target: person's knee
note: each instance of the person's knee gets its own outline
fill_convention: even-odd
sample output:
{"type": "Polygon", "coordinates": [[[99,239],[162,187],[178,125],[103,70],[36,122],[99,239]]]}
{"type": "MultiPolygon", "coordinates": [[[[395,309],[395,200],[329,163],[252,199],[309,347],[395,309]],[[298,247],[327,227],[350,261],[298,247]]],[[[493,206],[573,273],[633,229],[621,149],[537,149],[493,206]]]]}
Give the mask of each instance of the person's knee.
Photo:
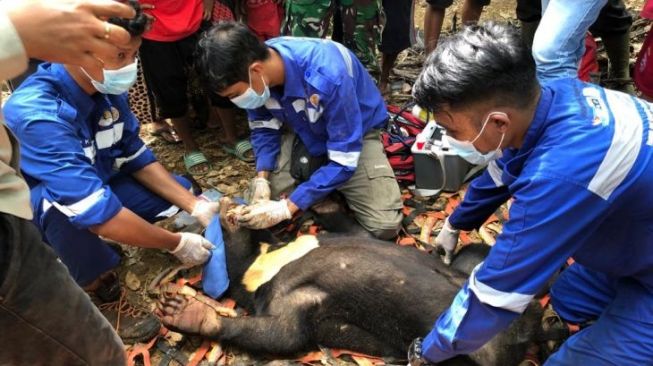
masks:
{"type": "Polygon", "coordinates": [[[79,286],[85,286],[91,283],[104,273],[118,266],[120,262],[120,256],[97,235],[88,230],[75,228],[67,217],[55,208],[51,208],[45,215],[42,228],[43,238],[57,254],[79,286]]]}
{"type": "Polygon", "coordinates": [[[545,64],[551,62],[552,60],[556,60],[557,54],[557,50],[556,45],[550,43],[550,40],[545,39],[546,37],[542,36],[542,31],[540,28],[540,32],[535,32],[532,48],[532,54],[535,61],[537,65],[545,64]]]}
{"type": "Polygon", "coordinates": [[[359,223],[376,238],[384,240],[391,240],[397,236],[401,227],[403,216],[399,210],[388,210],[388,211],[376,213],[373,217],[358,217],[359,223]]]}
{"type": "Polygon", "coordinates": [[[623,314],[612,314],[611,310],[607,310],[597,322],[572,336],[562,345],[558,351],[548,358],[544,366],[565,365],[638,365],[649,364],[653,356],[653,346],[650,335],[653,326],[645,321],[639,321],[623,314]]]}

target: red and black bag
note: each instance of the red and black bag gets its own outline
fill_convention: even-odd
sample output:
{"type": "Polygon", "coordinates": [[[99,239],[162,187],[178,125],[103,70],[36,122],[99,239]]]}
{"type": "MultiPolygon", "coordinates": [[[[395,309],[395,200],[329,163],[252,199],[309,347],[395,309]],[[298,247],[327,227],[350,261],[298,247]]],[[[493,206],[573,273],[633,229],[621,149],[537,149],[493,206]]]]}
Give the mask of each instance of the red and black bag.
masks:
{"type": "Polygon", "coordinates": [[[599,83],[600,73],[597,57],[597,51],[598,47],[594,38],[590,32],[587,32],[585,36],[585,50],[579,64],[578,73],[579,80],[587,82],[599,83]]]}
{"type": "Polygon", "coordinates": [[[415,141],[417,135],[424,129],[426,122],[415,116],[408,110],[413,107],[414,103],[409,103],[402,107],[391,105],[387,106],[389,117],[388,125],[385,130],[381,133],[381,137],[387,157],[394,171],[397,180],[401,183],[413,183],[415,180],[414,165],[414,160],[411,152],[411,148],[415,141]]]}

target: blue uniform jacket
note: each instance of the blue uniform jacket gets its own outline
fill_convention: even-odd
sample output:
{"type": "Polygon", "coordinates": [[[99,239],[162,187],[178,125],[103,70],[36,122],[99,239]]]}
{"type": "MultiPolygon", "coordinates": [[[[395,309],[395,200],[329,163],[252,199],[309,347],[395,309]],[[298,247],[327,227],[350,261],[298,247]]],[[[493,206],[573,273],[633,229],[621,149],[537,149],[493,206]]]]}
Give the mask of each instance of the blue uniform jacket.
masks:
{"type": "Polygon", "coordinates": [[[267,45],[277,51],[284,61],[285,79],[283,87],[271,88],[271,97],[263,107],[248,111],[252,145],[255,151],[257,171],[271,171],[275,169],[280,147],[281,127],[285,123],[292,129],[307,147],[312,157],[328,154],[329,162],[317,170],[308,181],[298,186],[289,198],[303,211],[349,180],[356,169],[362,146],[363,136],[372,129],[383,127],[388,117],[384,101],[368,72],[350,51],[340,44],[326,40],[282,37],[266,41],[267,45]]]}
{"type": "Polygon", "coordinates": [[[68,216],[72,224],[79,228],[85,228],[106,222],[122,209],[122,204],[112,192],[107,182],[116,175],[132,173],[155,161],[155,157],[138,136],[139,124],[128,105],[127,95],[105,95],[98,93],[90,96],[73,80],[63,65],[45,63],[16,90],[7,102],[4,111],[7,124],[20,141],[21,151],[21,169],[31,189],[35,219],[39,222],[45,212],[53,206],[68,216]]]}
{"type": "Polygon", "coordinates": [[[537,292],[568,257],[573,257],[578,263],[616,279],[627,278],[641,283],[650,293],[640,301],[618,304],[618,308],[642,321],[653,323],[653,312],[650,299],[653,294],[653,176],[652,148],[653,142],[653,106],[639,99],[572,79],[560,79],[544,85],[535,115],[521,148],[506,151],[503,158],[490,164],[485,173],[471,184],[463,202],[450,217],[450,223],[457,228],[467,230],[479,227],[508,197],[514,197],[506,224],[486,260],[476,268],[447,311],[441,315],[424,341],[424,356],[435,363],[477,349],[504,328],[524,310],[537,292]]]}

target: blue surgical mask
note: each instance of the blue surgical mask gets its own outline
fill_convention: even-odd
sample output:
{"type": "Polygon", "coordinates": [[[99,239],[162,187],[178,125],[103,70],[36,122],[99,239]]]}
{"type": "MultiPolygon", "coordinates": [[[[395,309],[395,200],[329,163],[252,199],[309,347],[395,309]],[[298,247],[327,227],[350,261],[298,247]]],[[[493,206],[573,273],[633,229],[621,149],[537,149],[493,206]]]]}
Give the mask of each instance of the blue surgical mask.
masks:
{"type": "Polygon", "coordinates": [[[134,62],[122,68],[115,70],[103,70],[104,81],[102,82],[97,81],[90,77],[90,76],[82,67],[82,71],[89,77],[94,88],[100,93],[105,94],[119,95],[125,93],[133,86],[136,81],[137,75],[137,66],[138,58],[134,62]]]}
{"type": "Polygon", "coordinates": [[[242,94],[238,96],[230,99],[234,104],[240,108],[245,109],[255,109],[263,106],[270,97],[270,91],[268,86],[262,76],[261,76],[264,86],[264,90],[261,95],[257,94],[255,90],[252,88],[251,79],[251,71],[249,77],[249,86],[247,90],[242,94]]]}
{"type": "Polygon", "coordinates": [[[504,139],[505,133],[502,136],[497,148],[485,154],[478,151],[473,144],[482,134],[491,116],[495,114],[499,114],[508,117],[504,112],[490,112],[484,122],[481,130],[477,136],[471,141],[463,141],[457,140],[450,136],[446,135],[443,137],[447,142],[452,150],[458,155],[472,164],[479,165],[485,165],[492,161],[502,157],[501,145],[504,139]]]}

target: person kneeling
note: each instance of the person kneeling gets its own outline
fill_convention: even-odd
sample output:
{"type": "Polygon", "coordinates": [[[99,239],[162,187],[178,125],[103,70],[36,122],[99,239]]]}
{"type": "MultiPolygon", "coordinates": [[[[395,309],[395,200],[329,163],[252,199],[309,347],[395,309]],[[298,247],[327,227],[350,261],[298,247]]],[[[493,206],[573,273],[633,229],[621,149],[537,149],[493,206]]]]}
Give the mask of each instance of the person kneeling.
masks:
{"type": "Polygon", "coordinates": [[[171,252],[185,264],[200,265],[209,258],[212,245],[199,234],[169,232],[151,224],[178,212],[179,208],[192,213],[205,226],[218,209],[218,205],[195,197],[189,190],[191,182],[167,172],[139,137],[139,123],[129,109],[126,92],[136,79],[136,56],[141,40],[140,36],[145,29],[146,17],[139,11],[133,20],[110,20],[129,31],[132,36],[129,45],[116,49],[115,57],[103,60],[103,75],[91,75],[79,66],[45,63],[19,87],[6,103],[5,116],[9,127],[21,142],[22,171],[30,187],[35,224],[39,227],[46,242],[52,246],[78,284],[86,290],[105,316],[114,324],[120,319],[119,334],[125,343],[147,340],[158,333],[160,325],[152,315],[135,311],[125,312],[125,305],[117,302],[121,293],[118,278],[113,270],[119,265],[120,256],[99,237],[145,248],[159,248],[171,252]]]}
{"type": "Polygon", "coordinates": [[[234,104],[247,110],[252,132],[251,139],[255,151],[257,176],[252,182],[250,206],[246,209],[242,218],[242,225],[256,229],[268,228],[290,218],[299,210],[306,210],[336,190],[342,193],[359,223],[376,237],[387,239],[396,236],[402,220],[400,190],[385,154],[379,136],[388,118],[385,104],[371,77],[355,55],[340,44],[328,40],[283,37],[261,42],[245,26],[235,23],[221,23],[208,32],[200,42],[200,65],[212,91],[231,99],[234,104]],[[288,199],[270,202],[270,197],[278,197],[283,193],[290,193],[288,199]],[[295,187],[296,179],[301,183],[295,187]]]}

